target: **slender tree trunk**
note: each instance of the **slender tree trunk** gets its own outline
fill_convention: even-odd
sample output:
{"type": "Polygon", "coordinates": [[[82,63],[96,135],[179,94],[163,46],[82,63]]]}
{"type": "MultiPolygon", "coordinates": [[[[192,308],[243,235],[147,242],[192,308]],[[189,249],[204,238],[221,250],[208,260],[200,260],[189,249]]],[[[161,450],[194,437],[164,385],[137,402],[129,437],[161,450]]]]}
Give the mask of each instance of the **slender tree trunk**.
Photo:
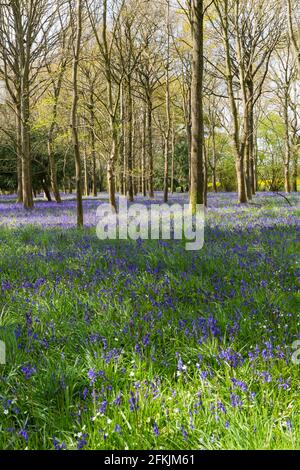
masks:
{"type": "Polygon", "coordinates": [[[30,115],[29,108],[29,97],[28,82],[25,76],[22,81],[26,82],[23,91],[21,102],[21,116],[22,120],[21,125],[21,136],[22,158],[22,178],[23,200],[24,208],[29,209],[33,208],[32,179],[31,159],[30,148],[30,128],[29,119],[30,115]]]}
{"type": "Polygon", "coordinates": [[[87,155],[87,150],[85,145],[85,147],[83,156],[84,164],[84,194],[85,196],[89,196],[89,177],[88,172],[87,155]]]}
{"type": "Polygon", "coordinates": [[[253,176],[254,192],[255,194],[258,190],[258,181],[257,170],[258,152],[257,133],[257,126],[254,131],[253,150],[253,176]]]}
{"type": "MultiPolygon", "coordinates": [[[[223,23],[225,52],[226,56],[227,80],[227,84],[230,106],[234,128],[234,133],[233,137],[235,153],[238,196],[239,203],[247,203],[247,198],[245,177],[244,166],[244,154],[245,150],[244,146],[245,142],[240,143],[239,126],[238,112],[234,94],[233,79],[231,56],[231,49],[229,37],[228,10],[228,0],[224,0],[224,19],[220,10],[218,11],[223,23]]],[[[246,135],[244,131],[244,137],[246,135]]],[[[247,127],[246,120],[245,122],[247,127]]]]}
{"type": "Polygon", "coordinates": [[[119,191],[119,193],[123,195],[124,193],[124,170],[123,165],[124,161],[123,157],[124,153],[124,121],[123,123],[124,117],[123,92],[123,85],[121,82],[120,89],[120,101],[119,106],[120,126],[121,128],[119,134],[119,145],[118,158],[119,162],[118,167],[119,191]]]}
{"type": "Polygon", "coordinates": [[[169,0],[167,0],[167,10],[166,14],[167,32],[167,52],[166,75],[166,103],[165,101],[166,109],[166,122],[165,142],[164,151],[164,202],[167,203],[168,201],[169,179],[169,164],[170,136],[171,126],[170,103],[170,82],[169,78],[170,72],[170,67],[169,63],[170,59],[170,7],[169,0]]]}
{"type": "Polygon", "coordinates": [[[144,197],[146,197],[146,178],[145,174],[146,168],[146,109],[143,109],[142,131],[142,151],[141,168],[142,188],[141,188],[143,196],[144,197]]]}
{"type": "Polygon", "coordinates": [[[116,200],[116,191],[115,170],[118,154],[118,125],[114,100],[113,95],[113,80],[111,72],[112,63],[111,62],[111,50],[108,44],[107,31],[107,0],[103,0],[103,9],[102,46],[104,53],[105,69],[105,73],[107,85],[107,100],[110,117],[110,126],[112,142],[111,145],[111,151],[107,166],[107,180],[109,196],[109,201],[111,206],[114,211],[117,211],[116,200]]]}
{"type": "Polygon", "coordinates": [[[247,199],[250,200],[252,199],[252,189],[251,170],[250,150],[249,145],[249,141],[247,138],[247,142],[245,148],[245,168],[246,172],[245,173],[246,187],[247,195],[247,199]]]}
{"type": "Polygon", "coordinates": [[[191,105],[192,103],[192,137],[191,160],[191,175],[190,198],[190,204],[192,213],[196,213],[197,204],[203,204],[204,200],[204,186],[203,163],[203,64],[203,0],[192,0],[192,29],[193,53],[192,76],[191,105]]]}
{"type": "Polygon", "coordinates": [[[290,177],[289,160],[287,154],[285,158],[284,171],[284,175],[285,182],[284,184],[286,194],[291,192],[290,185],[290,177]]]}
{"type": "MultiPolygon", "coordinates": [[[[253,101],[254,95],[254,87],[253,80],[251,79],[247,82],[249,101],[249,105],[248,128],[248,140],[249,168],[250,188],[252,195],[255,195],[256,190],[255,183],[255,163],[254,158],[255,160],[254,153],[254,105],[253,101]]],[[[252,72],[252,66],[251,69],[252,72]]]]}
{"type": "Polygon", "coordinates": [[[290,193],[290,170],[291,148],[290,144],[289,127],[289,120],[288,109],[289,105],[288,100],[288,90],[285,90],[284,103],[284,112],[285,134],[285,148],[284,171],[284,185],[285,191],[286,193],[290,193]]]}
{"type": "Polygon", "coordinates": [[[23,196],[22,175],[22,157],[21,136],[21,125],[20,108],[18,107],[16,114],[16,143],[17,165],[17,178],[18,182],[17,197],[17,203],[22,203],[23,201],[23,196]]]}
{"type": "Polygon", "coordinates": [[[54,196],[57,203],[61,203],[61,198],[58,186],[57,177],[57,167],[55,159],[53,153],[53,139],[56,126],[58,110],[58,102],[61,90],[63,77],[64,72],[66,63],[63,63],[60,70],[58,80],[56,85],[54,85],[54,102],[53,106],[52,119],[48,135],[48,155],[50,171],[50,177],[51,185],[54,196]]]}
{"type": "Polygon", "coordinates": [[[50,177],[51,185],[54,197],[57,203],[61,203],[61,198],[58,186],[57,179],[57,169],[56,164],[53,153],[53,151],[52,132],[50,131],[48,138],[47,149],[48,147],[48,154],[50,173],[50,177]]]}
{"type": "Polygon", "coordinates": [[[191,160],[192,142],[192,126],[190,122],[186,125],[187,140],[188,156],[189,175],[188,173],[188,186],[189,190],[191,186],[191,160]]]}
{"type": "Polygon", "coordinates": [[[212,128],[212,161],[213,159],[212,168],[212,176],[213,190],[216,194],[218,190],[217,186],[216,169],[216,147],[215,130],[215,126],[213,123],[212,128]]]}
{"type": "MultiPolygon", "coordinates": [[[[244,89],[245,94],[244,99],[244,126],[245,142],[244,146],[245,152],[245,168],[246,172],[245,174],[247,195],[247,199],[250,200],[252,199],[253,189],[253,84],[252,80],[246,80],[244,77],[244,70],[242,80],[245,80],[244,89]]],[[[249,70],[252,70],[251,66],[249,70]]]]}
{"type": "Polygon", "coordinates": [[[164,195],[163,199],[166,204],[168,201],[169,178],[169,137],[165,136],[164,139],[164,195]]]}
{"type": "Polygon", "coordinates": [[[77,227],[83,227],[83,214],[82,191],[82,171],[80,149],[78,131],[78,68],[80,55],[82,32],[82,0],[77,0],[76,17],[77,22],[73,61],[72,79],[73,91],[71,115],[71,124],[73,145],[75,160],[76,185],[77,199],[77,227]]]}
{"type": "Polygon", "coordinates": [[[48,183],[46,178],[44,176],[41,181],[42,186],[44,193],[44,197],[48,202],[52,202],[51,193],[50,194],[48,183]]]}
{"type": "Polygon", "coordinates": [[[137,135],[136,120],[136,115],[134,105],[134,101],[132,101],[132,154],[132,163],[133,169],[132,180],[133,190],[134,196],[137,196],[139,191],[139,178],[136,174],[136,170],[138,169],[138,164],[136,150],[137,135]]]}
{"type": "Polygon", "coordinates": [[[134,200],[133,177],[133,105],[131,83],[131,77],[128,77],[127,88],[127,163],[128,167],[127,190],[127,196],[129,201],[131,202],[134,200]]]}
{"type": "Polygon", "coordinates": [[[293,192],[297,192],[298,188],[297,187],[298,167],[298,154],[295,150],[294,152],[293,165],[292,182],[292,190],[293,192]]]}
{"type": "Polygon", "coordinates": [[[113,120],[111,123],[112,133],[112,145],[111,152],[107,167],[107,177],[109,197],[109,202],[112,208],[117,211],[116,201],[115,192],[116,194],[115,185],[115,165],[117,153],[118,141],[118,132],[116,124],[113,120]]]}
{"type": "Polygon", "coordinates": [[[186,134],[187,139],[188,165],[188,188],[190,188],[191,182],[191,157],[192,135],[191,113],[191,86],[188,86],[188,90],[187,93],[183,91],[184,111],[184,115],[186,134]]]}
{"type": "Polygon", "coordinates": [[[95,128],[95,110],[94,95],[93,90],[92,90],[90,98],[90,136],[91,145],[92,165],[92,187],[93,197],[97,197],[97,184],[96,163],[96,149],[95,128]]]}
{"type": "Polygon", "coordinates": [[[123,142],[122,148],[123,152],[122,154],[123,162],[123,187],[122,191],[124,196],[126,196],[127,192],[127,176],[128,172],[127,153],[127,136],[126,127],[124,122],[125,118],[125,112],[124,114],[122,126],[123,142]]]}
{"type": "Polygon", "coordinates": [[[32,182],[32,167],[30,141],[31,141],[30,116],[30,57],[31,39],[29,31],[25,31],[24,25],[22,21],[22,15],[21,6],[17,4],[13,6],[13,14],[18,54],[18,67],[21,72],[20,85],[20,141],[22,161],[22,180],[23,204],[25,209],[31,209],[34,205],[33,201],[32,182]],[[27,37],[27,43],[25,40],[27,37]]]}
{"type": "MultiPolygon", "coordinates": [[[[250,200],[252,199],[252,192],[251,171],[251,165],[250,154],[249,137],[249,133],[247,129],[246,131],[247,135],[244,147],[244,151],[245,159],[244,157],[245,163],[245,177],[246,187],[247,199],[250,200]]],[[[249,115],[244,118],[247,119],[247,128],[248,130],[249,120],[249,115]]]]}
{"type": "MultiPolygon", "coordinates": [[[[237,137],[236,143],[236,147],[239,148],[239,158],[240,162],[237,163],[237,169],[240,173],[243,172],[243,174],[238,175],[238,187],[240,187],[239,198],[242,199],[242,194],[245,190],[245,200],[252,199],[252,194],[250,176],[250,170],[249,149],[248,145],[249,139],[249,117],[250,101],[251,97],[249,95],[247,87],[246,73],[243,59],[242,48],[242,41],[239,22],[239,15],[240,1],[235,1],[235,21],[236,35],[237,57],[239,73],[239,80],[242,94],[243,112],[243,121],[242,136],[240,140],[239,126],[236,103],[235,106],[236,118],[234,118],[235,126],[235,133],[237,137]],[[242,187],[245,183],[245,189],[242,187]],[[238,145],[239,140],[240,144],[238,145]]],[[[226,25],[227,47],[228,52],[230,55],[230,45],[228,35],[228,19],[226,19],[226,25]]],[[[231,89],[231,93],[234,102],[233,81],[231,76],[231,81],[230,85],[231,89]]],[[[229,57],[231,73],[232,71],[231,62],[231,58],[229,57]]],[[[226,0],[226,10],[228,6],[228,0],[226,0]]]]}
{"type": "Polygon", "coordinates": [[[203,202],[205,206],[206,207],[207,207],[208,187],[208,161],[207,150],[206,145],[204,139],[203,140],[203,182],[204,180],[203,185],[204,186],[203,193],[203,202]]]}
{"type": "Polygon", "coordinates": [[[121,175],[120,177],[121,181],[121,192],[123,196],[126,196],[127,188],[127,163],[126,144],[126,140],[125,117],[125,109],[124,90],[124,86],[122,82],[120,93],[120,116],[121,126],[120,143],[119,147],[121,167],[120,171],[121,175]]]}
{"type": "Polygon", "coordinates": [[[244,167],[244,161],[243,157],[238,154],[236,154],[236,167],[237,179],[238,191],[239,203],[243,203],[247,202],[246,186],[245,182],[244,167]]]}
{"type": "Polygon", "coordinates": [[[175,137],[174,120],[174,116],[173,116],[172,135],[172,142],[171,161],[171,192],[173,195],[174,191],[174,182],[175,164],[175,137]]]}
{"type": "Polygon", "coordinates": [[[152,104],[152,97],[151,92],[150,94],[147,101],[147,145],[148,173],[149,198],[154,198],[154,193],[153,172],[153,153],[152,130],[152,111],[153,113],[152,104]]]}
{"type": "Polygon", "coordinates": [[[17,193],[17,203],[22,203],[23,201],[23,196],[22,177],[22,161],[21,161],[19,156],[17,156],[17,178],[18,182],[17,193]]]}

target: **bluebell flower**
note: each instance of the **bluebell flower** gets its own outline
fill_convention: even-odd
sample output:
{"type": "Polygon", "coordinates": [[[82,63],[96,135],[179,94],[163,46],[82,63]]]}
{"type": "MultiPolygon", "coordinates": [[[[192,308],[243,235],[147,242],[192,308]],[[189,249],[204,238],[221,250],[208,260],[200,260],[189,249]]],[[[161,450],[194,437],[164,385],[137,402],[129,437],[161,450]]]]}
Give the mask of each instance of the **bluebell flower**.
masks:
{"type": "Polygon", "coordinates": [[[226,409],[224,404],[220,401],[218,401],[217,404],[218,409],[223,413],[226,414],[226,409]]]}
{"type": "Polygon", "coordinates": [[[138,401],[138,397],[137,393],[136,396],[133,391],[130,391],[130,396],[129,401],[130,407],[130,411],[137,411],[139,408],[138,401]]]}
{"type": "Polygon", "coordinates": [[[26,430],[25,429],[21,429],[18,433],[19,436],[23,438],[27,443],[28,441],[28,434],[26,430]]]}
{"type": "Polygon", "coordinates": [[[60,443],[54,436],[52,440],[55,451],[56,450],[62,450],[66,449],[66,445],[64,443],[60,443]]]}
{"type": "Polygon", "coordinates": [[[36,368],[34,367],[29,363],[26,364],[22,366],[21,365],[21,370],[24,375],[26,380],[29,380],[36,372],[36,368]]]}
{"type": "Polygon", "coordinates": [[[243,391],[245,392],[247,391],[247,387],[245,383],[243,381],[235,379],[236,378],[232,378],[230,379],[233,384],[233,385],[235,388],[239,388],[243,391]]]}
{"type": "Polygon", "coordinates": [[[90,369],[87,374],[89,379],[90,379],[90,385],[93,385],[95,383],[97,376],[97,374],[94,369],[90,369]]]}
{"type": "Polygon", "coordinates": [[[230,394],[231,403],[233,408],[237,407],[241,407],[243,404],[243,402],[239,396],[233,393],[230,394]]]}
{"type": "Polygon", "coordinates": [[[119,393],[113,403],[117,406],[120,406],[122,398],[122,394],[120,393],[119,393]]]}
{"type": "Polygon", "coordinates": [[[87,434],[83,434],[77,437],[77,449],[80,450],[84,448],[87,444],[87,434]]]}
{"type": "Polygon", "coordinates": [[[119,424],[116,424],[114,431],[117,433],[120,433],[121,432],[121,428],[119,424]]]}
{"type": "Polygon", "coordinates": [[[181,426],[181,430],[184,440],[186,441],[188,438],[188,434],[183,425],[181,426]]]}

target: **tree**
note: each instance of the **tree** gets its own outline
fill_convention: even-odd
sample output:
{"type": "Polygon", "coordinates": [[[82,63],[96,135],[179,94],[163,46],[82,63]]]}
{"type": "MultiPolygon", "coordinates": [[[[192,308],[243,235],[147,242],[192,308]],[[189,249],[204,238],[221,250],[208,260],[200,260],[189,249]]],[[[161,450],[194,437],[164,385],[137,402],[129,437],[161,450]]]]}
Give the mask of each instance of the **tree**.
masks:
{"type": "Polygon", "coordinates": [[[203,163],[203,69],[204,65],[203,52],[203,0],[191,0],[191,19],[193,50],[192,75],[191,98],[191,121],[192,125],[191,130],[191,175],[190,198],[190,204],[192,212],[195,213],[197,204],[203,204],[204,186],[203,163]]]}
{"type": "Polygon", "coordinates": [[[154,10],[148,14],[148,23],[147,27],[141,30],[141,46],[142,50],[140,59],[137,65],[137,71],[140,88],[140,97],[145,103],[146,122],[145,123],[145,138],[144,142],[145,148],[145,183],[148,188],[150,198],[154,198],[154,182],[153,141],[153,115],[155,111],[161,104],[160,101],[157,105],[155,95],[161,87],[163,78],[165,77],[165,69],[162,58],[165,45],[165,41],[161,34],[162,25],[159,16],[159,10],[157,5],[154,10]]]}
{"type": "Polygon", "coordinates": [[[57,165],[53,153],[53,143],[57,129],[58,111],[58,106],[62,88],[64,76],[66,71],[69,60],[69,43],[68,39],[69,20],[64,24],[64,20],[60,11],[58,11],[58,16],[60,31],[58,35],[56,46],[58,50],[53,63],[47,63],[46,66],[49,77],[50,85],[50,92],[52,100],[52,110],[50,124],[48,134],[48,142],[47,144],[49,161],[50,177],[52,190],[57,203],[61,203],[61,199],[57,179],[57,165]]]}
{"type": "Polygon", "coordinates": [[[166,15],[167,37],[167,49],[166,64],[165,68],[166,72],[165,77],[165,86],[166,90],[165,95],[166,117],[166,126],[164,134],[164,138],[165,142],[164,147],[164,203],[168,202],[169,175],[169,156],[170,148],[171,126],[171,120],[170,97],[170,37],[171,33],[170,22],[170,4],[169,0],[166,0],[166,15]]]}
{"type": "Polygon", "coordinates": [[[37,80],[39,73],[51,57],[51,52],[57,38],[57,11],[62,8],[63,0],[13,0],[9,2],[0,2],[0,57],[4,66],[0,67],[0,72],[3,76],[15,111],[17,122],[17,145],[20,165],[18,169],[19,187],[22,192],[22,199],[25,209],[33,208],[32,179],[31,137],[32,99],[34,94],[38,96],[41,91],[37,80]]]}
{"type": "Polygon", "coordinates": [[[77,206],[77,226],[82,227],[84,222],[83,219],[82,186],[82,170],[78,129],[78,74],[82,36],[82,19],[83,11],[82,0],[76,0],[76,15],[72,14],[73,20],[73,55],[72,78],[72,92],[73,96],[72,98],[71,119],[70,123],[72,134],[73,147],[75,160],[76,182],[77,206]]]}
{"type": "Polygon", "coordinates": [[[295,5],[293,0],[286,0],[287,12],[288,27],[289,31],[290,39],[293,46],[298,66],[298,72],[300,75],[300,48],[299,31],[299,27],[297,34],[295,31],[294,21],[296,17],[295,6],[298,7],[297,3],[296,5],[295,5]]]}
{"type": "Polygon", "coordinates": [[[255,104],[262,94],[263,87],[268,71],[270,58],[280,37],[283,24],[280,2],[274,0],[271,12],[267,0],[241,2],[240,0],[215,0],[214,4],[216,9],[218,21],[211,19],[215,34],[221,31],[224,49],[226,67],[225,76],[232,117],[238,187],[238,198],[240,203],[244,203],[251,198],[255,190],[254,133],[254,108],[255,104]]]}

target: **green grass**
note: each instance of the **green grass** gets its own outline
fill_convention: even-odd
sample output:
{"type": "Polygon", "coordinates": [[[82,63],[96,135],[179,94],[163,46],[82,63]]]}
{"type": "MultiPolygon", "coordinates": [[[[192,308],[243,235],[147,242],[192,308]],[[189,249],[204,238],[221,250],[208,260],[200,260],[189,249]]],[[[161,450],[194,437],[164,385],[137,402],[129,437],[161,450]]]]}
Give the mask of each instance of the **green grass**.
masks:
{"type": "Polygon", "coordinates": [[[69,449],[76,449],[82,440],[85,449],[300,449],[299,380],[300,365],[292,363],[292,343],[300,335],[299,304],[296,274],[299,270],[299,230],[288,220],[297,213],[272,204],[259,208],[247,208],[244,214],[237,214],[229,207],[227,224],[223,225],[223,213],[208,215],[205,247],[199,252],[186,252],[183,243],[133,242],[99,242],[93,230],[40,229],[32,226],[0,230],[0,339],[6,342],[8,364],[0,366],[0,449],[53,449],[53,437],[69,449]],[[33,372],[26,378],[22,367],[29,364],[33,372]],[[91,385],[91,371],[98,373],[91,385]],[[266,226],[266,216],[275,222],[266,226]],[[259,349],[252,359],[248,354],[259,349]]]}

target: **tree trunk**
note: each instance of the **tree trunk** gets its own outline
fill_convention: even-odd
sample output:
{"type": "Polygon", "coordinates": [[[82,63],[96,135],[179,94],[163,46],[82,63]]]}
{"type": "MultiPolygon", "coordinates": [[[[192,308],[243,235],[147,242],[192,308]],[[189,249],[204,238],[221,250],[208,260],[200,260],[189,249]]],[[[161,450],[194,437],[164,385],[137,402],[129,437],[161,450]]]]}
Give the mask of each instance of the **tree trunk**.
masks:
{"type": "Polygon", "coordinates": [[[148,168],[148,184],[149,196],[150,198],[154,198],[154,194],[153,173],[153,153],[152,130],[152,111],[153,113],[152,104],[152,99],[151,92],[150,94],[147,101],[147,146],[148,168]]]}
{"type": "Polygon", "coordinates": [[[17,178],[18,182],[17,193],[17,203],[22,203],[23,201],[23,196],[22,177],[22,161],[21,161],[19,156],[17,156],[17,178]]]}
{"type": "Polygon", "coordinates": [[[112,208],[117,209],[116,207],[115,190],[115,174],[114,169],[115,171],[114,164],[114,155],[115,151],[114,150],[114,146],[113,146],[111,155],[110,159],[108,163],[107,170],[108,191],[109,193],[109,202],[112,208]]]}
{"type": "Polygon", "coordinates": [[[17,178],[18,182],[17,197],[17,203],[23,203],[23,196],[22,175],[22,158],[21,137],[21,124],[20,111],[19,106],[16,115],[16,143],[17,165],[17,178]]]}
{"type": "Polygon", "coordinates": [[[192,128],[191,123],[187,123],[186,128],[187,138],[188,156],[188,164],[189,168],[188,181],[188,188],[192,187],[191,186],[191,158],[192,140],[192,128]]]}
{"type": "Polygon", "coordinates": [[[291,190],[290,185],[290,167],[291,149],[289,131],[289,120],[288,109],[289,105],[288,100],[289,99],[288,94],[288,90],[285,90],[284,103],[284,111],[285,133],[285,147],[284,170],[284,188],[286,193],[290,193],[291,190]]]}
{"type": "Polygon", "coordinates": [[[166,107],[166,124],[164,156],[164,202],[167,203],[168,201],[169,179],[169,153],[170,135],[171,127],[170,104],[170,85],[169,74],[170,48],[170,7],[169,0],[167,0],[167,10],[166,14],[167,32],[167,52],[166,75],[166,99],[165,103],[166,107]]]}
{"type": "Polygon", "coordinates": [[[203,187],[204,185],[203,194],[203,202],[205,206],[206,207],[207,207],[208,187],[208,161],[207,150],[204,139],[203,140],[203,157],[204,155],[203,162],[203,187]]]}
{"type": "Polygon", "coordinates": [[[21,136],[22,158],[22,178],[23,200],[24,208],[29,209],[33,208],[32,181],[31,159],[30,150],[30,136],[29,113],[29,101],[28,96],[29,92],[28,89],[24,93],[26,94],[22,96],[21,113],[22,118],[21,129],[21,136]]]}
{"type": "MultiPolygon", "coordinates": [[[[240,144],[240,130],[237,105],[236,103],[234,94],[233,77],[231,53],[231,47],[229,37],[228,10],[228,0],[225,0],[224,7],[224,18],[222,18],[223,23],[225,52],[226,56],[227,80],[227,84],[230,106],[234,127],[233,138],[235,151],[237,183],[238,188],[238,203],[246,203],[247,201],[246,184],[245,179],[244,164],[245,146],[247,134],[244,128],[244,138],[242,144],[240,144]]],[[[243,125],[247,127],[246,118],[243,125]]],[[[219,15],[222,17],[222,12],[218,10],[219,15]]],[[[245,112],[243,117],[245,118],[245,112]]]]}
{"type": "Polygon", "coordinates": [[[142,149],[141,170],[141,180],[142,186],[141,188],[143,197],[146,197],[146,179],[145,175],[146,167],[146,111],[144,108],[143,110],[142,132],[142,149]]]}
{"type": "MultiPolygon", "coordinates": [[[[245,96],[244,105],[245,123],[246,121],[244,132],[246,132],[245,158],[246,172],[246,181],[247,197],[250,201],[254,192],[254,177],[253,172],[254,168],[253,155],[253,134],[254,130],[253,109],[253,92],[254,94],[253,80],[251,79],[246,80],[243,78],[245,81],[245,96]]],[[[252,67],[250,65],[250,71],[252,71],[252,67]]]]}
{"type": "Polygon", "coordinates": [[[292,183],[292,190],[293,192],[297,192],[298,188],[297,187],[297,179],[298,173],[297,169],[298,161],[298,155],[297,153],[293,160],[293,166],[292,183]]]}
{"type": "Polygon", "coordinates": [[[213,190],[216,194],[218,190],[217,186],[216,167],[216,150],[215,131],[215,126],[213,123],[212,128],[212,161],[213,159],[212,168],[212,180],[213,190]]]}
{"type": "Polygon", "coordinates": [[[92,168],[92,189],[93,197],[97,197],[97,185],[96,164],[96,149],[95,128],[95,113],[94,92],[92,88],[90,96],[90,138],[91,146],[92,168]]]}
{"type": "Polygon", "coordinates": [[[131,83],[131,77],[128,77],[127,88],[127,165],[128,169],[127,182],[127,197],[130,202],[134,200],[133,177],[133,105],[131,83]]]}
{"type": "Polygon", "coordinates": [[[169,178],[169,137],[165,135],[164,142],[164,198],[163,196],[164,203],[168,203],[168,198],[169,178]]]}
{"type": "Polygon", "coordinates": [[[196,214],[197,204],[203,204],[204,189],[203,170],[203,0],[192,0],[192,19],[193,53],[192,76],[191,104],[192,106],[192,136],[191,159],[191,176],[190,199],[191,212],[196,214]]]}
{"type": "Polygon", "coordinates": [[[174,191],[174,182],[175,164],[175,137],[174,120],[174,116],[173,116],[172,135],[172,143],[171,162],[171,192],[173,195],[174,191]]]}
{"type": "Polygon", "coordinates": [[[120,103],[120,118],[121,124],[120,147],[119,145],[120,153],[120,161],[122,161],[121,168],[122,175],[121,176],[122,186],[121,191],[123,196],[126,196],[127,190],[127,162],[126,143],[126,139],[125,116],[125,107],[124,90],[124,86],[125,85],[121,84],[120,103]]]}
{"type": "Polygon", "coordinates": [[[132,102],[132,168],[133,166],[132,180],[133,190],[134,196],[137,196],[139,191],[139,178],[136,174],[136,170],[138,169],[138,164],[136,150],[137,135],[136,122],[136,117],[134,105],[134,102],[132,102]]]}
{"type": "Polygon", "coordinates": [[[50,193],[46,178],[44,176],[41,181],[42,186],[44,193],[44,198],[47,199],[48,202],[52,202],[51,193],[50,193]]]}
{"type": "Polygon", "coordinates": [[[89,177],[88,172],[87,155],[87,150],[85,146],[83,158],[84,160],[84,194],[85,196],[89,196],[89,177]]]}
{"type": "Polygon", "coordinates": [[[249,105],[248,128],[248,141],[249,167],[250,187],[252,195],[255,195],[256,190],[255,183],[255,171],[254,140],[254,105],[253,101],[254,95],[254,86],[253,81],[254,80],[250,79],[247,84],[248,85],[249,105]]]}
{"type": "Polygon", "coordinates": [[[57,181],[57,172],[56,163],[53,154],[52,131],[48,137],[48,154],[50,173],[50,177],[51,185],[54,197],[57,203],[61,203],[61,199],[57,181]]]}
{"type": "Polygon", "coordinates": [[[14,26],[16,37],[16,45],[13,49],[17,51],[16,64],[20,74],[20,82],[16,83],[18,95],[18,106],[19,124],[18,129],[20,133],[20,141],[22,176],[22,180],[23,204],[25,209],[29,209],[33,208],[32,176],[32,167],[30,141],[31,141],[30,116],[30,64],[31,42],[32,38],[29,31],[26,28],[22,20],[22,6],[17,1],[12,7],[12,19],[14,26]]]}
{"type": "Polygon", "coordinates": [[[238,154],[237,153],[236,158],[236,171],[237,177],[238,193],[238,197],[239,203],[246,203],[247,201],[246,186],[245,182],[244,165],[244,160],[242,155],[238,154]]]}
{"type": "Polygon", "coordinates": [[[77,12],[76,17],[77,21],[76,36],[74,51],[72,77],[73,93],[71,115],[71,124],[73,145],[75,160],[76,187],[77,199],[77,227],[83,227],[83,214],[82,191],[82,174],[81,159],[78,132],[78,114],[77,116],[78,108],[78,68],[80,55],[82,31],[82,0],[77,0],[77,12]]]}
{"type": "Polygon", "coordinates": [[[61,65],[57,83],[58,84],[54,84],[54,99],[52,116],[52,120],[49,131],[48,138],[48,155],[50,171],[50,177],[51,185],[54,196],[57,203],[61,203],[61,197],[59,191],[57,179],[57,168],[53,153],[53,139],[56,126],[58,110],[58,102],[61,90],[63,77],[65,70],[66,64],[65,60],[61,65]]]}
{"type": "Polygon", "coordinates": [[[255,128],[255,133],[253,143],[253,179],[254,191],[254,195],[258,190],[258,181],[257,170],[258,152],[257,133],[257,128],[255,128]]]}

